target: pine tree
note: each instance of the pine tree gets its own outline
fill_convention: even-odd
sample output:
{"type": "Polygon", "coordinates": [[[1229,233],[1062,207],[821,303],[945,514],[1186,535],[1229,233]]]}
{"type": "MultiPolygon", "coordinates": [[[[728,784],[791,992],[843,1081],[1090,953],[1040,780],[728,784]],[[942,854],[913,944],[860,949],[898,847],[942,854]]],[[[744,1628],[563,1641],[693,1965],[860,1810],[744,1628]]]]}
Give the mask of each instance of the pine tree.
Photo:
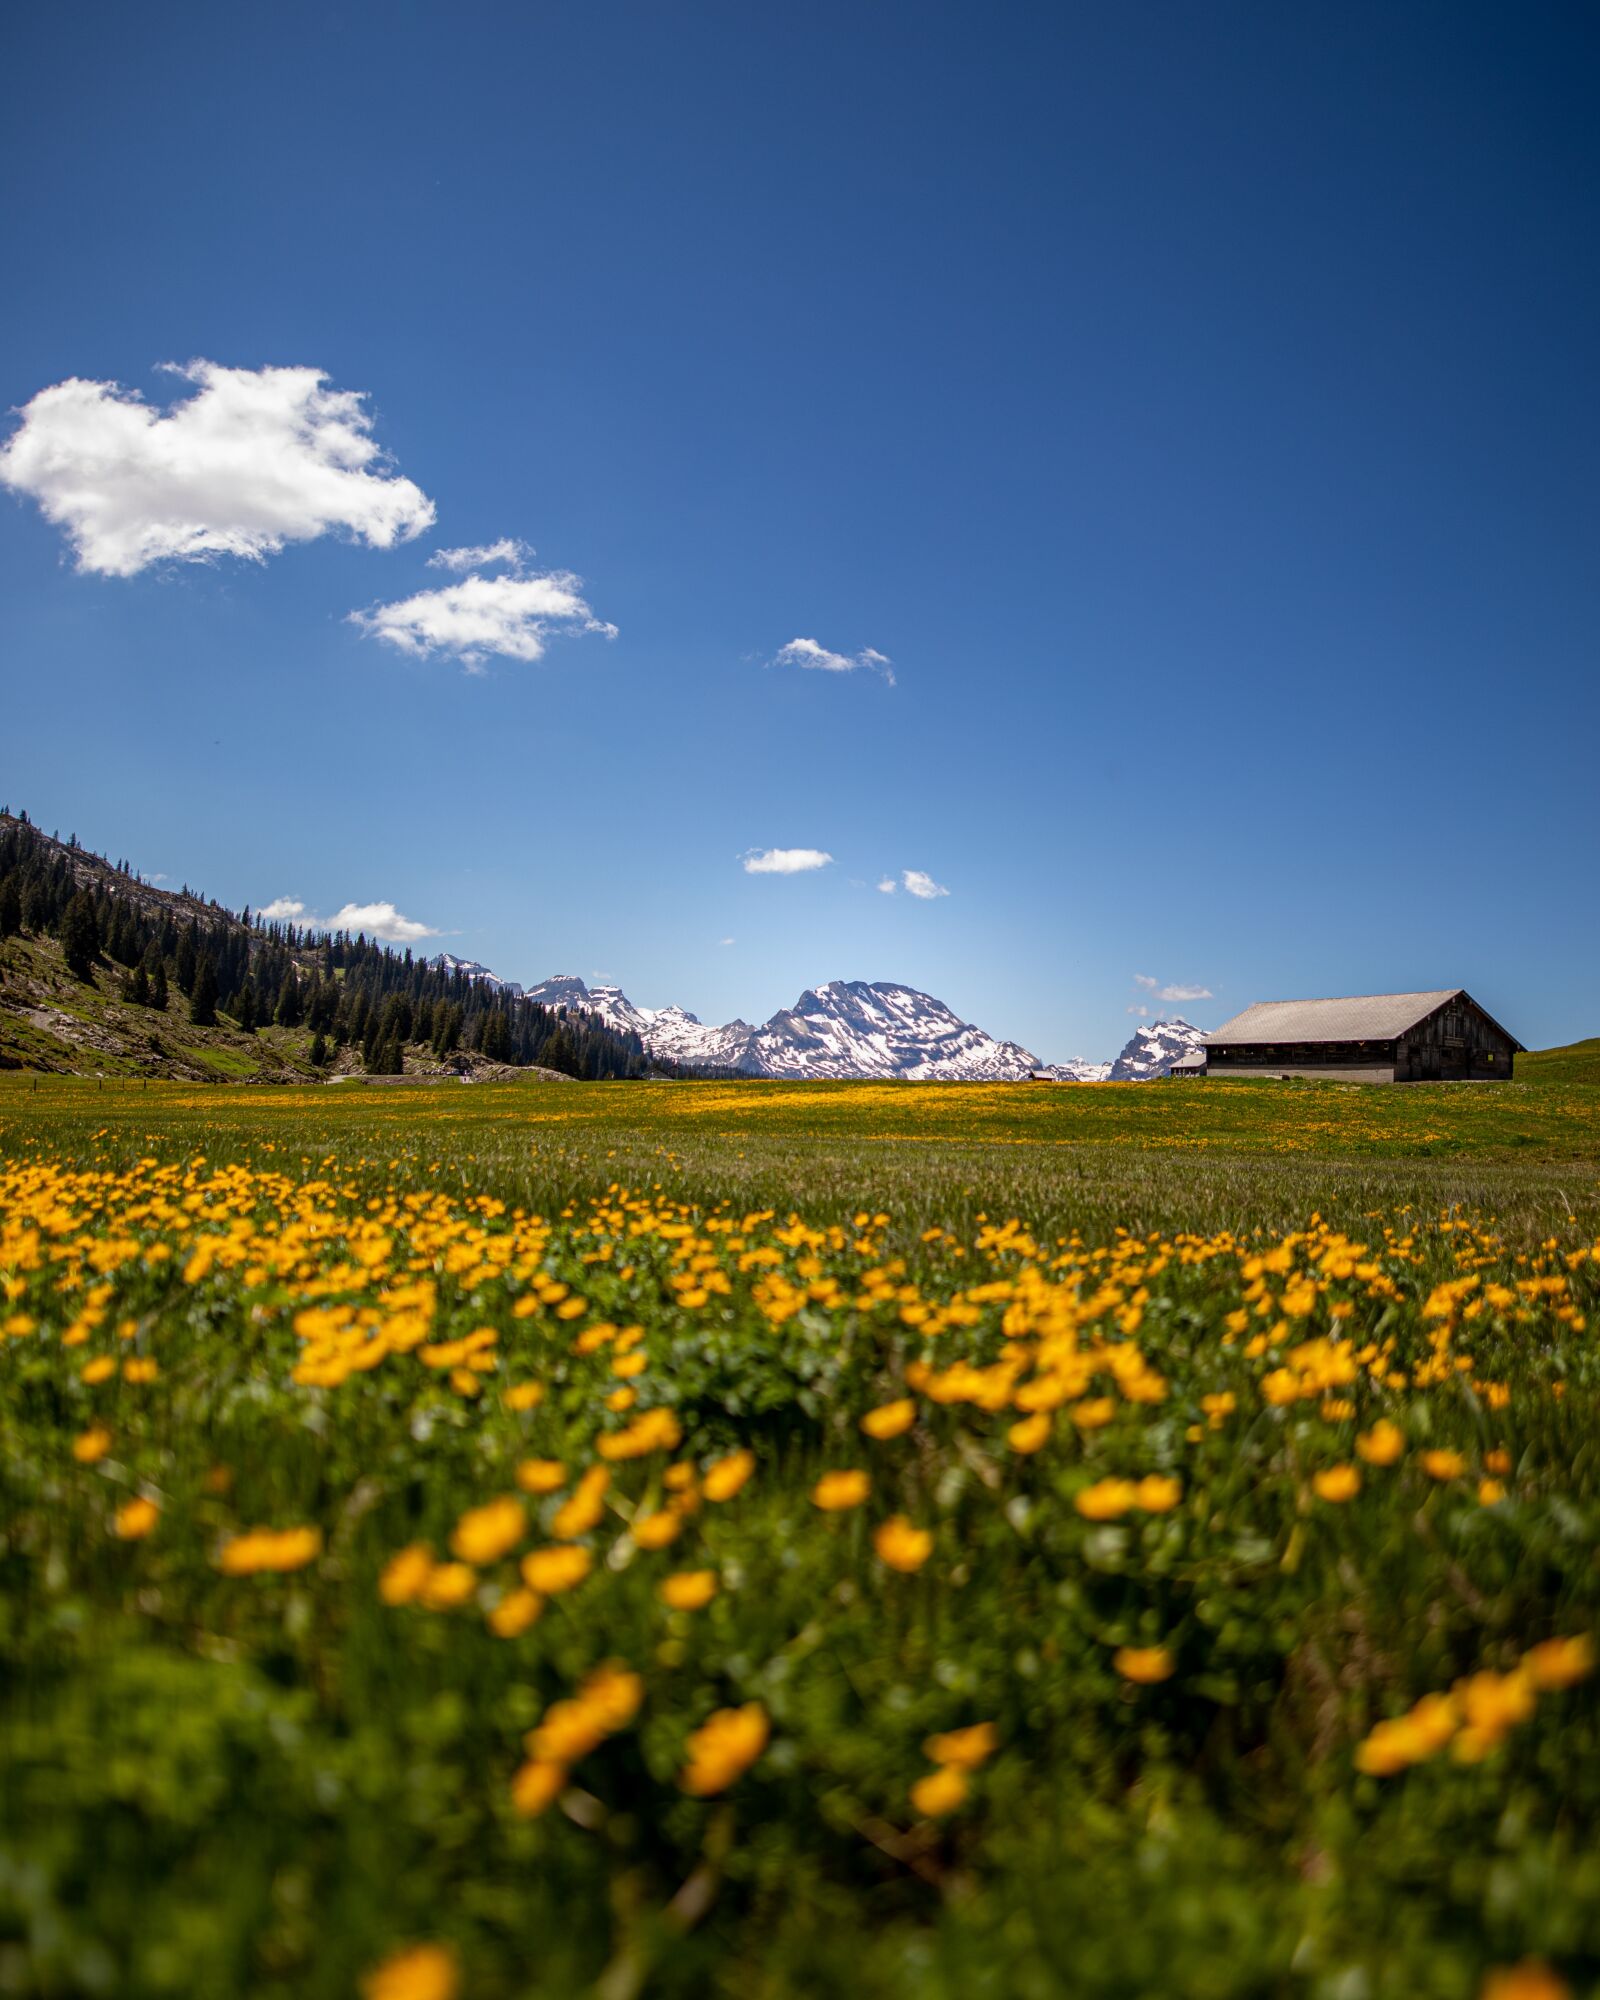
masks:
{"type": "Polygon", "coordinates": [[[82,979],[91,979],[100,940],[93,899],[86,891],[79,891],[68,905],[61,932],[62,948],[68,967],[82,979]]]}
{"type": "Polygon", "coordinates": [[[197,923],[191,919],[180,939],[177,950],[175,968],[176,982],[181,993],[192,995],[199,960],[199,944],[197,923]]]}
{"type": "Polygon", "coordinates": [[[213,961],[208,951],[200,956],[195,974],[190,1007],[191,1024],[204,1027],[216,1025],[217,980],[213,961]]]}
{"type": "Polygon", "coordinates": [[[323,1034],[319,1031],[314,1036],[311,1046],[309,1059],[312,1066],[321,1069],[327,1062],[327,1046],[323,1034]]]}
{"type": "Polygon", "coordinates": [[[302,1017],[301,997],[294,967],[290,965],[285,969],[275,1008],[274,1019],[279,1026],[293,1028],[299,1025],[302,1017]]]}
{"type": "Polygon", "coordinates": [[[247,979],[239,993],[236,1010],[236,1016],[240,1029],[247,1033],[254,1033],[257,1026],[257,1005],[254,987],[247,979]]]}
{"type": "Polygon", "coordinates": [[[20,895],[14,876],[8,875],[0,888],[0,939],[20,933],[22,923],[22,912],[20,895]]]}
{"type": "Polygon", "coordinates": [[[124,981],[124,997],[131,1004],[146,1008],[150,1001],[150,991],[149,976],[141,960],[124,981]]]}
{"type": "Polygon", "coordinates": [[[153,1010],[163,1012],[167,1011],[169,1000],[169,987],[165,958],[156,951],[150,981],[150,1005],[153,1010]]]}

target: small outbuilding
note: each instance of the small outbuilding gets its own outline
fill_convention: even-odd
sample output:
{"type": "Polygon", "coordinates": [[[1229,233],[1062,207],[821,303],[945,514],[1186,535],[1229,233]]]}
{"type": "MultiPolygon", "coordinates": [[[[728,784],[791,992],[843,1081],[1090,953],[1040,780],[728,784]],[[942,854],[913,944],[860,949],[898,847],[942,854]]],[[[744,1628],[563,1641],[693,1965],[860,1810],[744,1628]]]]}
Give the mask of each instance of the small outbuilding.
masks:
{"type": "Polygon", "coordinates": [[[1205,1038],[1206,1076],[1304,1077],[1367,1082],[1511,1079],[1515,1054],[1523,1052],[1522,1045],[1461,988],[1431,992],[1255,1003],[1205,1038]]]}
{"type": "Polygon", "coordinates": [[[1207,1056],[1204,1050],[1197,1048],[1171,1064],[1165,1074],[1169,1081],[1203,1078],[1207,1075],[1207,1056]]]}

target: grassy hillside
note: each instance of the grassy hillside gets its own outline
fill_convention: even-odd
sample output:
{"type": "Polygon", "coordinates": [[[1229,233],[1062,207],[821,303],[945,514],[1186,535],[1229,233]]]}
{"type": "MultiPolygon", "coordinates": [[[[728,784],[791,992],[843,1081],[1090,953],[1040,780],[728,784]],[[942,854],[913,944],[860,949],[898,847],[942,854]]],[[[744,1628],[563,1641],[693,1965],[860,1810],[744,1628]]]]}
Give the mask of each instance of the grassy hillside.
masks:
{"type": "Polygon", "coordinates": [[[1568,1084],[1600,1085],[1600,1036],[1549,1050],[1530,1052],[1515,1059],[1515,1076],[1518,1081],[1541,1085],[1568,1084]]]}
{"type": "MultiPolygon", "coordinates": [[[[346,1048],[320,1073],[310,1065],[311,1030],[267,1025],[248,1033],[221,1010],[214,1027],[195,1026],[183,996],[174,990],[164,1013],[123,1001],[118,970],[102,962],[88,981],[69,971],[55,938],[18,936],[0,943],[0,1068],[109,1079],[152,1078],[184,1082],[281,1084],[361,1077],[359,1050],[346,1048]]],[[[468,1052],[441,1063],[425,1045],[405,1047],[406,1074],[416,1080],[453,1081],[462,1071],[480,1078],[530,1075],[468,1052]]]]}

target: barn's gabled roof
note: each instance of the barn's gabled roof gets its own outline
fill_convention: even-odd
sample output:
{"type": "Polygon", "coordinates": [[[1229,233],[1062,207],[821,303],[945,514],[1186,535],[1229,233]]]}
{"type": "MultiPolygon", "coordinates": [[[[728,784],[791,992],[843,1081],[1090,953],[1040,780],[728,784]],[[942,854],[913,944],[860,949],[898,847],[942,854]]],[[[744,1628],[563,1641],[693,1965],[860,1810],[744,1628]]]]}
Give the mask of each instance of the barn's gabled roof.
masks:
{"type": "Polygon", "coordinates": [[[1382,1041],[1395,1039],[1463,992],[1462,988],[1427,992],[1255,1003],[1205,1037],[1206,1045],[1382,1041]]]}

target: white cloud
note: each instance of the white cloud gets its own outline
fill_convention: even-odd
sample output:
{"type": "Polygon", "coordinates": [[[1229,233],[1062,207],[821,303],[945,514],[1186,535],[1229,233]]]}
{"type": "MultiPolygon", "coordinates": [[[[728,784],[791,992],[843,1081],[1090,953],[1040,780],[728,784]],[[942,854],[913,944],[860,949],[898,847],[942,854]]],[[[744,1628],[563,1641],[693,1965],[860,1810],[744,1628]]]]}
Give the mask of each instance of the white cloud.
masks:
{"type": "Polygon", "coordinates": [[[902,872],[902,883],[908,893],[914,897],[923,900],[930,900],[945,896],[950,893],[946,887],[937,883],[930,875],[923,871],[907,869],[902,872]]]}
{"type": "Polygon", "coordinates": [[[530,662],[541,659],[551,636],[593,634],[616,637],[616,627],[596,618],[580,594],[581,579],[565,571],[536,574],[471,575],[440,588],[350,614],[350,621],[369,635],[419,658],[442,653],[458,658],[471,670],[488,654],[530,662]]]}
{"type": "Polygon", "coordinates": [[[313,929],[328,932],[343,931],[353,934],[359,932],[393,944],[413,944],[423,939],[443,935],[440,931],[403,915],[390,900],[361,904],[347,902],[332,916],[324,917],[311,914],[302,900],[282,895],[261,908],[257,914],[268,921],[303,922],[313,929]]]}
{"type": "Polygon", "coordinates": [[[830,864],[834,858],[828,852],[808,848],[751,850],[741,857],[745,872],[752,874],[778,874],[787,875],[816,870],[830,864]]]}
{"type": "Polygon", "coordinates": [[[735,943],[735,938],[731,937],[725,937],[719,940],[719,944],[723,947],[732,947],[735,943]]]}
{"type": "Polygon", "coordinates": [[[428,566],[446,569],[459,574],[492,566],[504,562],[519,572],[535,551],[518,539],[506,537],[489,544],[440,549],[428,558],[428,566]]]}
{"type": "Polygon", "coordinates": [[[835,673],[847,673],[862,667],[881,673],[890,686],[896,683],[891,661],[887,656],[872,648],[866,648],[852,656],[830,651],[813,639],[797,637],[780,648],[770,664],[780,666],[789,665],[835,673]]]}
{"type": "Polygon", "coordinates": [[[336,931],[361,932],[389,943],[409,944],[441,935],[439,930],[406,917],[389,900],[364,904],[347,903],[330,918],[320,921],[322,927],[336,931]]]}
{"type": "Polygon", "coordinates": [[[426,530],[436,517],[433,504],[415,483],[398,475],[371,436],[372,420],[359,393],[330,389],[323,371],[309,367],[228,368],[200,359],[169,371],[196,386],[195,393],[162,411],[119,384],[73,378],[41,390],[20,411],[21,423],[0,452],[0,483],[37,501],[46,518],[65,532],[82,571],[127,577],[163,560],[203,561],[229,555],[260,561],[286,545],[341,530],[370,546],[389,548],[426,530]]]}
{"type": "Polygon", "coordinates": [[[896,893],[898,886],[895,876],[886,875],[877,882],[876,887],[879,893],[891,895],[896,893]]]}
{"type": "Polygon", "coordinates": [[[1170,1003],[1208,999],[1214,997],[1211,989],[1198,984],[1172,983],[1163,984],[1154,976],[1136,973],[1132,977],[1135,985],[1154,995],[1157,1000],[1170,1003]]]}
{"type": "Polygon", "coordinates": [[[1127,1014],[1141,1018],[1149,1018],[1150,1012],[1149,1008],[1141,1004],[1130,1004],[1126,1010],[1127,1014]]]}

